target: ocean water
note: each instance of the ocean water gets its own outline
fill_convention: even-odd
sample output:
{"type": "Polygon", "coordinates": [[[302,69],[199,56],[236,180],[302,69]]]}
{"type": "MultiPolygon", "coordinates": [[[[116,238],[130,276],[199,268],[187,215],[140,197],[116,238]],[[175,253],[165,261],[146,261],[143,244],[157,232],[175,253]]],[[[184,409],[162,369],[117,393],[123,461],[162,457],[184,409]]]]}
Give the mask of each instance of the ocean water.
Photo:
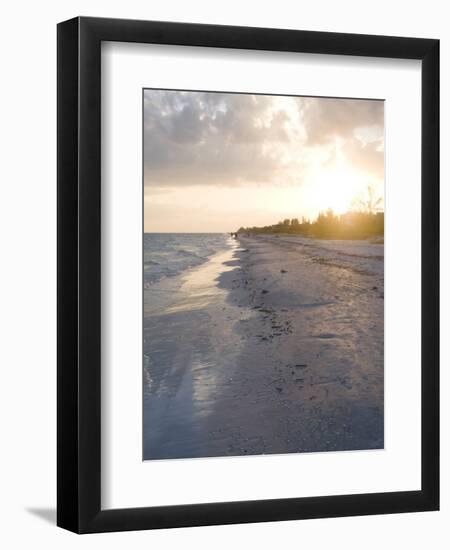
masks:
{"type": "Polygon", "coordinates": [[[151,290],[152,286],[164,279],[178,275],[188,269],[199,265],[207,261],[209,257],[218,252],[228,249],[230,239],[228,234],[210,233],[144,233],[144,272],[143,281],[145,290],[151,290]]]}

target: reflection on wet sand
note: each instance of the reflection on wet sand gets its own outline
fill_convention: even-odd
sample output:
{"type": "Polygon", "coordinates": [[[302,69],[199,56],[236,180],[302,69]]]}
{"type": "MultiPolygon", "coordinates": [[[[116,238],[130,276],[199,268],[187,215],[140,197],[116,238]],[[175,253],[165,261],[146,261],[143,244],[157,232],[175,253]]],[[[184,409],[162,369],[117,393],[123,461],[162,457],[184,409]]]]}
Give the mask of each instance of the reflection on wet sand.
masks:
{"type": "Polygon", "coordinates": [[[145,292],[144,337],[144,420],[143,450],[144,459],[183,458],[384,448],[383,391],[383,320],[384,306],[383,247],[375,244],[315,242],[311,240],[286,238],[241,238],[228,251],[211,256],[206,263],[187,272],[184,276],[165,280],[145,292]]]}
{"type": "Polygon", "coordinates": [[[210,306],[214,306],[225,301],[227,293],[225,289],[219,287],[217,283],[218,275],[234,269],[234,267],[230,265],[236,245],[228,251],[216,254],[210,258],[208,262],[200,267],[190,271],[183,277],[183,281],[179,291],[179,296],[176,302],[166,308],[165,313],[168,314],[185,311],[190,311],[207,309],[210,306]]]}
{"type": "Polygon", "coordinates": [[[174,290],[174,281],[167,281],[172,289],[172,298],[168,306],[160,308],[146,308],[144,323],[144,458],[173,458],[223,455],[223,451],[208,434],[208,419],[220,400],[220,395],[229,382],[229,377],[240,349],[241,339],[234,329],[234,321],[244,313],[242,309],[227,301],[228,291],[219,284],[218,276],[236,269],[232,260],[238,245],[230,242],[230,250],[213,255],[203,266],[192,269],[180,278],[178,287],[174,290]]]}

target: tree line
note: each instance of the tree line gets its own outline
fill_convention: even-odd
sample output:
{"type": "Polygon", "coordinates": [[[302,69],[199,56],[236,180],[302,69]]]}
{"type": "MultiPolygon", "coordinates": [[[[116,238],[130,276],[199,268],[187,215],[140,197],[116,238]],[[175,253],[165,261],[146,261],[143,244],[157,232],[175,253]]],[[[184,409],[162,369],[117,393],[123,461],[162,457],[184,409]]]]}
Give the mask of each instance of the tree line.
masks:
{"type": "Polygon", "coordinates": [[[296,234],[308,237],[323,239],[367,239],[384,237],[384,212],[379,210],[380,199],[375,199],[372,188],[368,188],[367,199],[359,201],[353,210],[341,215],[335,214],[332,209],[319,213],[316,219],[312,221],[304,217],[300,218],[285,219],[273,225],[261,227],[241,227],[237,233],[262,234],[273,234],[279,233],[296,234]]]}

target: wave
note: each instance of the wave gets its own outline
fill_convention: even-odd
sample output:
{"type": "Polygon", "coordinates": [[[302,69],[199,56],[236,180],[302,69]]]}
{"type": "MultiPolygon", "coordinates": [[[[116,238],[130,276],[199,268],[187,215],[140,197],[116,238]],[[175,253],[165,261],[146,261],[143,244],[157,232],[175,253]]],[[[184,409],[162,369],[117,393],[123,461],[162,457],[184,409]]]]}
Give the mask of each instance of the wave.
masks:
{"type": "Polygon", "coordinates": [[[185,270],[204,263],[213,254],[228,247],[228,236],[224,234],[144,234],[144,289],[148,290],[157,282],[165,278],[175,276],[185,270]]]}
{"type": "Polygon", "coordinates": [[[180,256],[188,257],[192,257],[200,259],[204,259],[204,256],[201,255],[192,251],[182,249],[176,251],[176,254],[180,256]]]}

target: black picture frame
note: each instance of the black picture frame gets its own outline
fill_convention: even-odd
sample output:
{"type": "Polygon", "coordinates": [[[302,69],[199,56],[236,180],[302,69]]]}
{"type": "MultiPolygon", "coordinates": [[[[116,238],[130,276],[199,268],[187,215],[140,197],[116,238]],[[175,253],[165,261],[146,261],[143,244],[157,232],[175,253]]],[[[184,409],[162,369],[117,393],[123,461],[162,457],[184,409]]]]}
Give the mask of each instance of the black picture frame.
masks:
{"type": "Polygon", "coordinates": [[[57,469],[57,525],[77,533],[85,533],[361,515],[439,510],[439,40],[425,39],[179,23],[77,17],[59,24],[57,29],[58,51],[58,121],[57,132],[58,154],[58,274],[57,469]],[[100,179],[101,163],[100,132],[101,123],[100,54],[102,41],[145,43],[391,58],[417,59],[422,61],[421,168],[422,231],[421,410],[421,490],[414,491],[200,504],[105,510],[101,510],[101,312],[101,242],[100,223],[101,201],[100,179]]]}

